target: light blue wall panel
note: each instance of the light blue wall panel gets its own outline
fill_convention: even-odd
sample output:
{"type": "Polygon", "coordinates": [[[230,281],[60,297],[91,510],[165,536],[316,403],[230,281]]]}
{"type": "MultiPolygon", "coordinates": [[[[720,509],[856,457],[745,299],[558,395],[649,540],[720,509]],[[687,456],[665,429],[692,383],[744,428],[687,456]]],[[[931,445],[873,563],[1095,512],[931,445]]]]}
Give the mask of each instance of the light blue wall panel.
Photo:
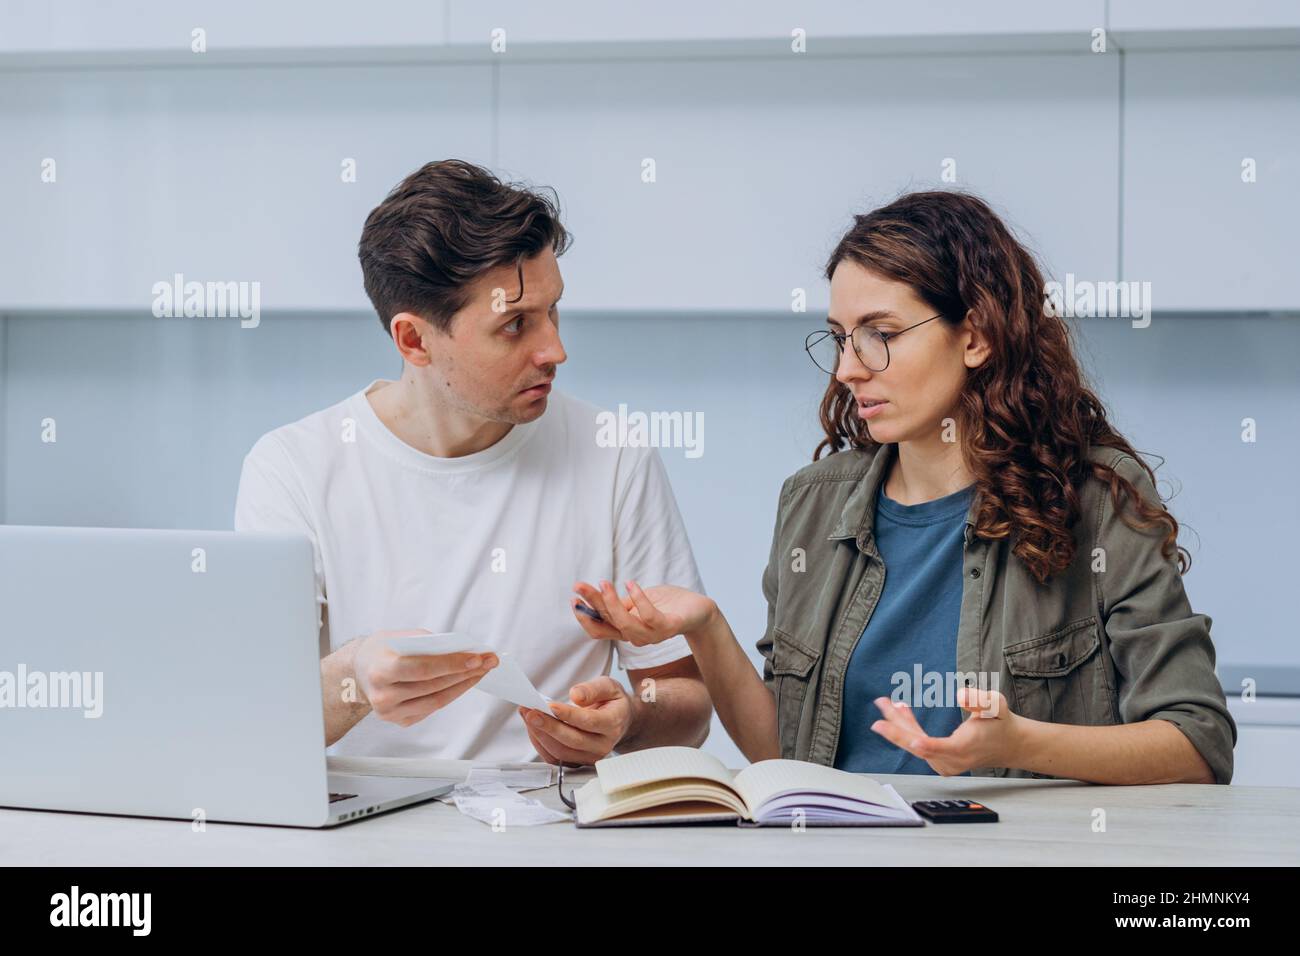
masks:
{"type": "MultiPolygon", "coordinates": [[[[218,321],[121,318],[10,318],[6,389],[5,519],[11,523],[229,527],[242,456],[262,432],[339,400],[376,377],[397,377],[392,348],[372,316],[270,317],[255,331],[218,321]],[[40,442],[40,422],[49,416],[58,422],[58,443],[40,442]]],[[[1300,324],[1287,320],[1156,319],[1147,330],[1112,320],[1085,320],[1077,326],[1081,357],[1121,427],[1138,449],[1166,459],[1157,472],[1193,554],[1193,569],[1185,580],[1194,607],[1211,614],[1223,661],[1300,665],[1300,648],[1290,610],[1290,570],[1283,557],[1286,542],[1300,536],[1300,509],[1293,491],[1300,460],[1295,423],[1300,417],[1292,357],[1300,351],[1300,324]],[[1258,441],[1241,441],[1241,420],[1256,419],[1258,441]]],[[[759,589],[781,480],[806,462],[819,436],[815,413],[823,380],[800,349],[806,324],[793,317],[568,315],[562,327],[570,359],[560,370],[559,386],[605,407],[704,413],[704,455],[690,460],[681,448],[662,450],[709,590],[721,601],[749,644],[761,633],[765,611],[759,589]]]]}

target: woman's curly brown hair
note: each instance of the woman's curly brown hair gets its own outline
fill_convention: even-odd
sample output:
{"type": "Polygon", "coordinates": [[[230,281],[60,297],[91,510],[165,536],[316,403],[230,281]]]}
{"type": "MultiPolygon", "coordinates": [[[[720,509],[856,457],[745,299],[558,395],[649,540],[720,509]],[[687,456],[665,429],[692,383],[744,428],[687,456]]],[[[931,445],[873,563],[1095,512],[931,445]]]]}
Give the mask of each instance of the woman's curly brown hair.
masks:
{"type": "MultiPolygon", "coordinates": [[[[1148,504],[1133,485],[1108,465],[1088,462],[1087,451],[1093,445],[1109,446],[1133,456],[1155,483],[1154,472],[1108,420],[1103,404],[1085,383],[1071,345],[1069,328],[1062,317],[1045,308],[1045,281],[1034,259],[984,201],[954,190],[910,193],[855,220],[829,257],[827,280],[844,259],[906,284],[954,328],[966,315],[992,346],[989,359],[969,373],[958,404],[957,431],[980,497],[975,533],[986,539],[1013,538],[1012,550],[1041,584],[1071,563],[1077,546],[1070,531],[1080,515],[1080,491],[1089,471],[1108,485],[1116,509],[1135,530],[1165,526],[1161,553],[1169,560],[1176,554],[1181,574],[1190,569],[1191,555],[1177,543],[1179,524],[1166,508],[1148,504]],[[1135,503],[1139,517],[1135,521],[1122,511],[1125,495],[1135,503]]],[[[850,390],[832,376],[819,413],[825,436],[812,458],[850,448],[875,448],[850,390]]]]}

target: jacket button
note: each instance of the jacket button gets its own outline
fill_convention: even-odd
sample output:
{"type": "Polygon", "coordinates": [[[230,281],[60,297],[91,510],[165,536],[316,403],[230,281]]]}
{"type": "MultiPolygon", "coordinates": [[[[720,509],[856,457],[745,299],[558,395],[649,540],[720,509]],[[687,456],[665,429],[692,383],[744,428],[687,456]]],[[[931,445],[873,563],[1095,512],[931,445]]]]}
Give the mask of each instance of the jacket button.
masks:
{"type": "Polygon", "coordinates": [[[979,578],[981,573],[979,567],[973,567],[970,571],[970,578],[979,578]]]}
{"type": "Polygon", "coordinates": [[[1057,663],[1057,667],[1064,667],[1066,663],[1066,655],[1063,653],[1058,654],[1057,663]]]}

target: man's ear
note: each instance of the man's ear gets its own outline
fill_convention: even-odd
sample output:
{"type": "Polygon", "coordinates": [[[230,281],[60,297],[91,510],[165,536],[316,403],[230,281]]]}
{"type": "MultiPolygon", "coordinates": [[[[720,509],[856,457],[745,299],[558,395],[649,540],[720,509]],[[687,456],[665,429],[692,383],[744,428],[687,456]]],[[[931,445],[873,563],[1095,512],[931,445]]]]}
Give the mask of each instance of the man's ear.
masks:
{"type": "Polygon", "coordinates": [[[973,369],[982,366],[988,359],[991,353],[991,348],[987,337],[977,321],[974,310],[968,310],[964,322],[965,329],[963,339],[964,343],[963,360],[967,367],[973,369]]]}
{"type": "Polygon", "coordinates": [[[402,312],[393,316],[390,326],[390,333],[398,351],[404,360],[414,366],[423,367],[430,363],[430,355],[425,343],[433,330],[428,322],[414,313],[402,312]]]}

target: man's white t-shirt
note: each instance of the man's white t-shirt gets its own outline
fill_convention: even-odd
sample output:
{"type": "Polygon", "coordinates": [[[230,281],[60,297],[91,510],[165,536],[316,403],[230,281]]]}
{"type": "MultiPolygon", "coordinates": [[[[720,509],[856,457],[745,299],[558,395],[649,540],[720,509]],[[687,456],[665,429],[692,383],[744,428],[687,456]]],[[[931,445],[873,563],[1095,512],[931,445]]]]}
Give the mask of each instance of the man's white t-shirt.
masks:
{"type": "MultiPolygon", "coordinates": [[[[573,582],[612,580],[622,593],[625,580],[703,590],[693,554],[662,463],[655,448],[598,446],[597,407],[553,391],[546,412],[534,422],[514,426],[501,441],[481,452],[457,458],[434,458],[403,442],[382,423],[365,396],[388,381],[379,379],[342,402],[263,435],[244,459],[235,512],[236,531],[296,531],[313,541],[318,610],[323,608],[331,650],[376,630],[423,628],[433,632],[464,631],[513,656],[543,694],[567,701],[570,686],[610,672],[615,646],[588,637],[574,619],[570,604],[573,582]]],[[[514,705],[473,689],[423,721],[405,728],[369,714],[326,752],[334,754],[518,761],[539,759],[514,705]]],[[[635,670],[666,664],[691,653],[683,637],[653,645],[616,644],[622,667],[635,670]]]]}

